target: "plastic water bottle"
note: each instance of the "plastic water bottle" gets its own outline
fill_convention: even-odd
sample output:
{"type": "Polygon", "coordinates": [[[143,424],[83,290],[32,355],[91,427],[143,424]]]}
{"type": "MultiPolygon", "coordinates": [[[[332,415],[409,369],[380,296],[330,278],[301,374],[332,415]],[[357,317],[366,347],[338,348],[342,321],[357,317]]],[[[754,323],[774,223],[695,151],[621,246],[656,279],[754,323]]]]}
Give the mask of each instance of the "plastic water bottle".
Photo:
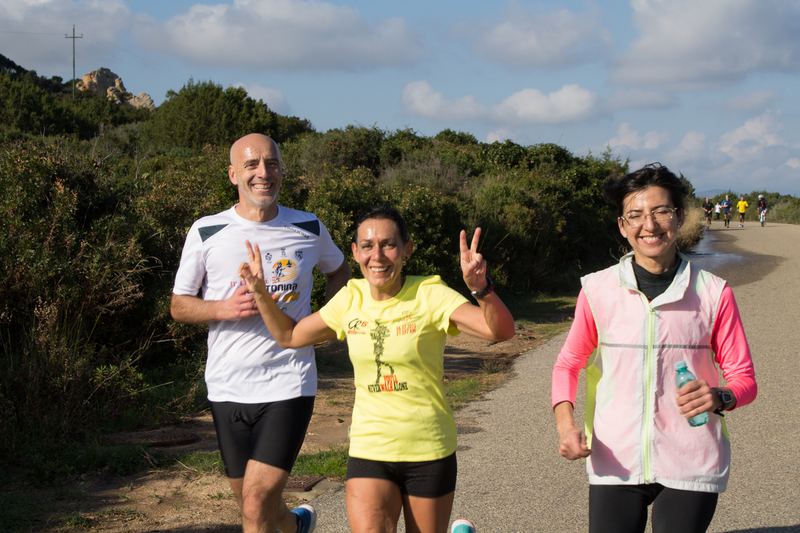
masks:
{"type": "MultiPolygon", "coordinates": [[[[685,361],[679,361],[674,364],[674,367],[677,372],[676,377],[676,388],[679,389],[688,382],[696,379],[695,375],[690,371],[688,369],[685,361]]],[[[689,425],[693,427],[701,426],[707,423],[709,419],[708,412],[704,412],[693,417],[688,420],[689,425]]]]}

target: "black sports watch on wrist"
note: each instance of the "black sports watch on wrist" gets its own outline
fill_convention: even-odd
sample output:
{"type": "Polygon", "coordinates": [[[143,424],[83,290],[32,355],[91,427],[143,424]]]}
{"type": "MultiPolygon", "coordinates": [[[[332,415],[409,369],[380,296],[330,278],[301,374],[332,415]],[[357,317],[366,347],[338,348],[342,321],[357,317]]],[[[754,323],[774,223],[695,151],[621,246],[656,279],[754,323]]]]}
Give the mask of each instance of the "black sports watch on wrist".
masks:
{"type": "Polygon", "coordinates": [[[478,291],[472,291],[471,293],[473,297],[477,299],[481,299],[492,293],[494,290],[494,284],[490,277],[486,276],[487,285],[482,289],[478,291]]]}
{"type": "Polygon", "coordinates": [[[714,413],[723,416],[722,412],[728,410],[735,400],[734,396],[728,391],[724,389],[715,387],[714,390],[718,393],[720,400],[722,404],[721,407],[715,410],[714,413]]]}

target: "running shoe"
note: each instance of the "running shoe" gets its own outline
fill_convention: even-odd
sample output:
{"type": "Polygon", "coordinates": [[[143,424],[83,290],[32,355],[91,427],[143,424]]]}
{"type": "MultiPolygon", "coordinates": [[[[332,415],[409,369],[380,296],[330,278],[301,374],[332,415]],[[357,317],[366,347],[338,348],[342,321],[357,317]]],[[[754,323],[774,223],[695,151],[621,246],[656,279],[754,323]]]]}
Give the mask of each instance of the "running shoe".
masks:
{"type": "Polygon", "coordinates": [[[312,533],[315,529],[317,518],[317,513],[309,504],[304,504],[291,511],[291,512],[297,515],[297,520],[298,528],[297,533],[312,533]]]}
{"type": "Polygon", "coordinates": [[[452,523],[451,533],[476,533],[476,529],[474,525],[471,521],[464,519],[457,519],[452,523]]]}

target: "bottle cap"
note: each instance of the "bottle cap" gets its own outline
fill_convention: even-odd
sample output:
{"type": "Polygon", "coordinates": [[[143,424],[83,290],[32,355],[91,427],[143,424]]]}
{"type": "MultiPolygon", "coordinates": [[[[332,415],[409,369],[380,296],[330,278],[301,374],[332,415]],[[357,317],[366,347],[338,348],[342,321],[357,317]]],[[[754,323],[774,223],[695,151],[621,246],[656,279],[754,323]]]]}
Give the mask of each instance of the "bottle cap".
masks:
{"type": "Polygon", "coordinates": [[[680,370],[688,368],[685,361],[679,361],[675,363],[674,362],[674,366],[675,370],[680,370]]]}

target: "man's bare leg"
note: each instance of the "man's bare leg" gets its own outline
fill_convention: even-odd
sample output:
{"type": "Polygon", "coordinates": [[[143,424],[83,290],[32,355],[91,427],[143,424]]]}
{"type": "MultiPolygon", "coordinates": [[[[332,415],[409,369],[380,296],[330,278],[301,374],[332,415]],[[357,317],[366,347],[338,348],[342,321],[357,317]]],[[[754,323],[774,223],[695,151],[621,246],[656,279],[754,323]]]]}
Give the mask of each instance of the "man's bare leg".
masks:
{"type": "Polygon", "coordinates": [[[249,460],[244,478],[229,478],[230,484],[242,512],[243,533],[275,533],[279,530],[283,533],[296,533],[297,529],[296,516],[290,512],[283,499],[282,493],[288,479],[289,472],[254,460],[249,460]]]}

